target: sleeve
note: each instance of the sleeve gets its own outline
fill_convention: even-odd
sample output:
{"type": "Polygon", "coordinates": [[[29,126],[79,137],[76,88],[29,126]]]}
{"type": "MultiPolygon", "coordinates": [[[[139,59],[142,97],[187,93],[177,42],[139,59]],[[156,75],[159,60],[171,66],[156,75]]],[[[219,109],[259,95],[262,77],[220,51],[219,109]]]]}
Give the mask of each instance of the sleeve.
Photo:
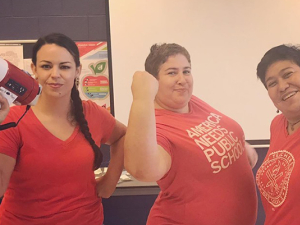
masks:
{"type": "Polygon", "coordinates": [[[172,151],[171,144],[169,140],[164,134],[166,131],[163,130],[159,124],[157,124],[156,127],[157,140],[157,144],[159,145],[172,156],[172,151]]]}
{"type": "MultiPolygon", "coordinates": [[[[13,127],[15,128],[11,128],[4,130],[0,131],[0,153],[4,154],[13,158],[16,159],[20,148],[21,143],[21,139],[20,134],[18,127],[13,127]]],[[[16,122],[18,119],[16,114],[14,108],[12,108],[9,113],[5,120],[1,123],[4,124],[11,122],[16,122]]]]}
{"type": "Polygon", "coordinates": [[[85,114],[86,120],[88,121],[88,125],[91,133],[94,140],[100,140],[100,144],[106,143],[110,137],[115,126],[116,122],[115,118],[107,111],[107,109],[96,104],[96,103],[89,100],[90,101],[83,101],[83,106],[85,114]]]}
{"type": "Polygon", "coordinates": [[[161,179],[157,181],[160,186],[161,184],[161,183],[168,175],[170,171],[173,166],[173,156],[172,145],[169,139],[164,135],[167,131],[160,126],[161,125],[156,124],[157,126],[156,135],[157,133],[157,144],[161,146],[171,157],[171,166],[169,170],[161,179]]]}

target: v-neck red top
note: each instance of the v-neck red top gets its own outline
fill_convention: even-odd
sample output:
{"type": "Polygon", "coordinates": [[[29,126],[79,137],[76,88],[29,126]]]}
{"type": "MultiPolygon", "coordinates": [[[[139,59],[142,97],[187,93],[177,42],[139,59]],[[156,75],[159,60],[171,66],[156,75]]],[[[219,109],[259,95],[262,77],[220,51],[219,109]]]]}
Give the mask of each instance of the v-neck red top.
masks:
{"type": "MultiPolygon", "coordinates": [[[[94,153],[89,143],[80,131],[78,125],[74,130],[70,137],[64,141],[56,137],[46,129],[30,109],[16,128],[11,128],[0,132],[0,153],[5,154],[16,159],[16,165],[12,174],[8,188],[5,193],[4,198],[0,207],[0,224],[11,225],[60,224],[66,225],[77,224],[96,225],[102,224],[103,220],[103,211],[101,201],[97,196],[95,187],[96,185],[93,168],[94,153]]],[[[83,101],[84,112],[93,138],[98,146],[108,140],[115,125],[115,119],[107,110],[90,101],[83,101]]],[[[16,106],[11,108],[10,112],[4,123],[18,120],[25,111],[25,106],[16,106]]]]}
{"type": "Polygon", "coordinates": [[[256,175],[256,180],[261,196],[262,204],[263,204],[266,217],[264,225],[274,225],[278,224],[283,225],[300,225],[300,217],[298,214],[300,210],[300,197],[299,193],[300,189],[300,129],[296,130],[293,134],[289,135],[287,131],[287,121],[283,114],[278,114],[273,120],[271,124],[270,131],[271,132],[270,145],[268,152],[256,175]]]}

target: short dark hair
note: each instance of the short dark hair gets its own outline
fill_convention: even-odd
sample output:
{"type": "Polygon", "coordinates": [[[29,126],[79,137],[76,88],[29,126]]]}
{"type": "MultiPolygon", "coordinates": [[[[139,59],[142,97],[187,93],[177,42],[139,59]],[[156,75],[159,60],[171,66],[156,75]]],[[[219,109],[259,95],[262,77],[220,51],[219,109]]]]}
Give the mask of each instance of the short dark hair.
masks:
{"type": "Polygon", "coordinates": [[[175,55],[180,54],[184,55],[187,59],[189,63],[191,63],[190,56],[190,55],[187,50],[183,47],[175,43],[164,43],[162,44],[155,44],[151,46],[149,55],[147,57],[145,63],[145,70],[152,75],[157,78],[159,71],[161,65],[167,61],[170,56],[174,56],[175,55]]]}
{"type": "Polygon", "coordinates": [[[292,45],[280,45],[275,47],[274,47],[267,51],[259,63],[257,67],[257,76],[261,81],[264,85],[266,89],[267,87],[265,81],[265,79],[266,73],[269,67],[274,63],[280,61],[288,60],[293,62],[299,66],[300,68],[300,50],[298,46],[292,45]]]}

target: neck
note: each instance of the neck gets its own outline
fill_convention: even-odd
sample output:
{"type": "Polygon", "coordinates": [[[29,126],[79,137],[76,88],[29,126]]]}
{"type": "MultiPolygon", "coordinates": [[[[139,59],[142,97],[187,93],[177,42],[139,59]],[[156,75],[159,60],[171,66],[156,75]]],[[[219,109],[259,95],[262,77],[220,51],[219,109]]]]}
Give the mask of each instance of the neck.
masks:
{"type": "Polygon", "coordinates": [[[299,120],[295,120],[291,121],[288,120],[288,130],[289,128],[292,132],[296,130],[300,127],[300,118],[299,120]]]}
{"type": "Polygon", "coordinates": [[[71,108],[71,100],[69,96],[67,96],[64,98],[57,98],[49,96],[41,95],[37,103],[34,107],[34,111],[37,111],[45,115],[53,117],[64,117],[69,115],[71,108]]]}
{"type": "Polygon", "coordinates": [[[172,108],[168,107],[165,105],[160,103],[155,100],[154,103],[155,108],[158,109],[163,109],[178,113],[188,113],[189,111],[189,106],[188,104],[185,106],[181,108],[172,108]]]}

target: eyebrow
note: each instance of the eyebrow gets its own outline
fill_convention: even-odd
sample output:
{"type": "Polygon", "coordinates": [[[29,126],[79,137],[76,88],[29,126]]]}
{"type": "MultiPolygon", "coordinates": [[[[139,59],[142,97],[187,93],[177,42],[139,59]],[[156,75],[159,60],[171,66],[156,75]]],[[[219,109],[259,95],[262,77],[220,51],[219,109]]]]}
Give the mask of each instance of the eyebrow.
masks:
{"type": "Polygon", "coordinates": [[[294,67],[285,67],[287,68],[282,68],[284,69],[280,70],[280,74],[281,73],[286,70],[288,69],[292,69],[294,67]]]}
{"type": "Polygon", "coordinates": [[[269,78],[265,80],[265,83],[268,83],[268,81],[274,79],[273,77],[269,77],[269,78]]]}
{"type": "MultiPolygon", "coordinates": [[[[284,72],[286,70],[294,68],[292,67],[287,67],[282,69],[278,72],[280,73],[284,72]]],[[[274,77],[269,77],[269,78],[265,80],[265,84],[266,83],[274,77]]]]}
{"type": "MultiPolygon", "coordinates": [[[[175,67],[171,67],[167,69],[164,71],[172,70],[176,70],[180,69],[175,67]]],[[[191,67],[185,67],[182,69],[191,69],[191,67]]]]}
{"type": "MultiPolygon", "coordinates": [[[[52,63],[52,62],[45,60],[43,60],[41,61],[40,62],[52,63]]],[[[68,61],[67,61],[66,62],[62,62],[59,64],[72,63],[68,61]]]]}

